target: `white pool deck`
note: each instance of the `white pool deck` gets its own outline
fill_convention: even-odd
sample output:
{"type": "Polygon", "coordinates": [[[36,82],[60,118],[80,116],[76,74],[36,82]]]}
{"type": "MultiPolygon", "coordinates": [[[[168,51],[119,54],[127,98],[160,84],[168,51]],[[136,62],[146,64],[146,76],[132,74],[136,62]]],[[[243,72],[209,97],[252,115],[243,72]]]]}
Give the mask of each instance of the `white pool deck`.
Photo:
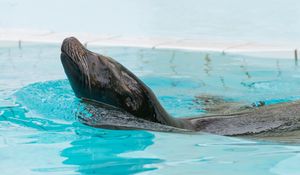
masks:
{"type": "Polygon", "coordinates": [[[0,41],[43,42],[50,42],[61,43],[64,38],[70,36],[75,36],[88,46],[94,45],[103,46],[121,46],[163,49],[181,49],[201,51],[218,51],[227,53],[231,52],[258,56],[295,59],[295,49],[300,50],[300,27],[299,12],[300,0],[267,0],[263,1],[257,0],[249,0],[245,1],[235,0],[179,0],[175,2],[171,0],[122,0],[92,0],[88,2],[80,0],[66,0],[62,1],[58,0],[45,1],[33,0],[0,0],[0,41]]]}
{"type": "Polygon", "coordinates": [[[74,36],[87,46],[97,46],[120,47],[134,47],[158,49],[176,49],[198,51],[214,51],[228,53],[236,53],[244,55],[256,56],[291,59],[295,59],[295,50],[297,50],[298,58],[300,53],[300,45],[295,43],[264,43],[243,41],[239,42],[208,41],[197,39],[191,39],[176,37],[172,38],[146,37],[128,37],[120,35],[96,35],[85,33],[60,33],[48,31],[33,31],[18,29],[2,29],[0,31],[0,41],[15,41],[17,45],[26,42],[56,43],[61,43],[63,39],[70,36],[74,36]]]}

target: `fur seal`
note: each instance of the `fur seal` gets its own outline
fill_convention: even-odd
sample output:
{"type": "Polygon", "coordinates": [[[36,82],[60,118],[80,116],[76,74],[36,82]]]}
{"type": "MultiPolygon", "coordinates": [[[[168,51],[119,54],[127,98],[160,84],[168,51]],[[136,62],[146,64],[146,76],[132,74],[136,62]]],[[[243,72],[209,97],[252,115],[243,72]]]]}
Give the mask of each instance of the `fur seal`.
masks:
{"type": "Polygon", "coordinates": [[[168,114],[159,102],[151,89],[130,71],[112,58],[92,52],[87,49],[74,37],[65,38],[61,47],[61,60],[66,74],[77,97],[83,100],[86,105],[86,109],[91,115],[91,117],[78,116],[78,117],[84,124],[97,127],[116,129],[143,129],[159,131],[200,131],[223,135],[252,135],[277,134],[293,132],[300,129],[300,102],[293,102],[253,108],[247,108],[226,113],[199,117],[181,118],[174,118],[168,114]]]}

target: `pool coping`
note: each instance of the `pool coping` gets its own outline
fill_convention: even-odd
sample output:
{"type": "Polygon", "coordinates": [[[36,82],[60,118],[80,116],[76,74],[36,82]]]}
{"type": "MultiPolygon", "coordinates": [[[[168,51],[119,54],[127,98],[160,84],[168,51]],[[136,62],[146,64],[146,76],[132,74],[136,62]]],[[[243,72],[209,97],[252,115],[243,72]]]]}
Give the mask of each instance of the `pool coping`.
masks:
{"type": "Polygon", "coordinates": [[[0,28],[0,41],[16,41],[19,45],[23,42],[31,42],[54,43],[61,43],[64,38],[71,36],[75,36],[83,43],[87,46],[97,46],[120,47],[136,47],[140,48],[163,49],[173,49],[197,51],[213,51],[225,53],[237,53],[242,55],[279,58],[294,59],[300,56],[300,43],[264,43],[260,42],[238,41],[231,42],[221,41],[212,41],[186,38],[166,37],[146,37],[142,36],[138,37],[128,37],[120,35],[95,35],[87,33],[59,33],[51,31],[15,29],[6,29],[0,28]]]}

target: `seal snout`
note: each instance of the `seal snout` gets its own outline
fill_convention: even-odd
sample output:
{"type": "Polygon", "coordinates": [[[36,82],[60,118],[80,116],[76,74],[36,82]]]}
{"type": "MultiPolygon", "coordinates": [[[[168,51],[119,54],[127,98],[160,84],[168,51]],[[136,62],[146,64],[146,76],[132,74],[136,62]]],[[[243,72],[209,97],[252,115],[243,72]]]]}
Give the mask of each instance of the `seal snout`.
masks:
{"type": "Polygon", "coordinates": [[[86,56],[86,50],[85,48],[80,42],[77,38],[73,37],[67,37],[69,38],[65,38],[62,44],[61,48],[61,52],[62,52],[71,58],[71,59],[76,60],[81,59],[86,56]]]}
{"type": "Polygon", "coordinates": [[[79,40],[74,37],[69,37],[64,39],[61,47],[61,51],[64,52],[68,52],[66,51],[70,50],[70,47],[73,45],[71,44],[80,43],[79,40]]]}

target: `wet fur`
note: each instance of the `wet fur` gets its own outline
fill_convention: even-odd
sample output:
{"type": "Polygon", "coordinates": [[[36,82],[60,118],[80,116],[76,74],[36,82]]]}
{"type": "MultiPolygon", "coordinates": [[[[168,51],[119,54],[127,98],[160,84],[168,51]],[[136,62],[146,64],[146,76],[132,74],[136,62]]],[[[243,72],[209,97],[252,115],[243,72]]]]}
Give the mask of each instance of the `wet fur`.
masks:
{"type": "Polygon", "coordinates": [[[85,124],[95,127],[99,127],[115,129],[142,129],[173,132],[177,130],[196,131],[200,131],[223,135],[232,135],[230,136],[243,135],[260,136],[287,135],[299,130],[300,126],[300,102],[286,103],[256,108],[246,108],[235,111],[230,110],[225,113],[207,116],[177,119],[170,116],[159,103],[151,89],[126,68],[111,58],[88,51],[74,36],[63,40],[61,59],[66,73],[73,89],[77,97],[94,102],[87,104],[86,110],[93,116],[90,118],[79,115],[80,120],[85,124]],[[114,107],[109,109],[99,104],[104,104],[114,107]],[[105,116],[101,115],[101,111],[105,110],[108,111],[105,116]]]}

